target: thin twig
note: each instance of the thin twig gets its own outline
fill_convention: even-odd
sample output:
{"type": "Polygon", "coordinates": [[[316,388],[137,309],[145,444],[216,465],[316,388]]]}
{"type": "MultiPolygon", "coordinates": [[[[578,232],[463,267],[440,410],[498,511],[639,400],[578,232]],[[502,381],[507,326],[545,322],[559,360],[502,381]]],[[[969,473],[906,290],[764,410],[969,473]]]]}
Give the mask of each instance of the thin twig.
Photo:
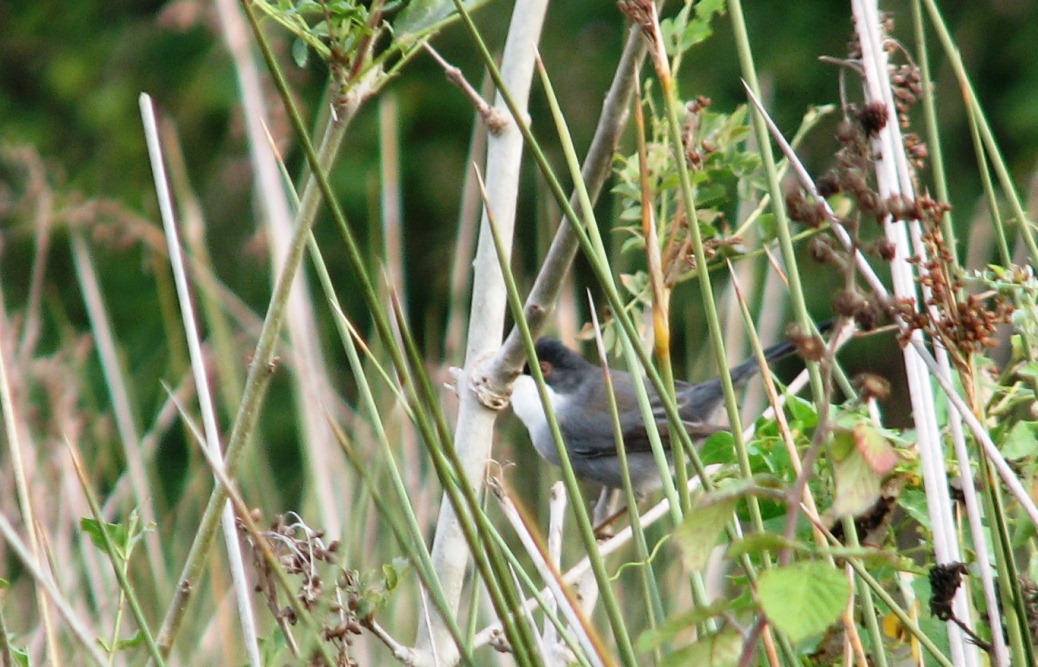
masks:
{"type": "Polygon", "coordinates": [[[511,119],[507,112],[489,104],[475,88],[468,82],[460,68],[450,64],[426,41],[422,46],[437,62],[443,69],[447,80],[460,89],[473,105],[486,124],[489,131],[495,135],[500,135],[511,119]]]}

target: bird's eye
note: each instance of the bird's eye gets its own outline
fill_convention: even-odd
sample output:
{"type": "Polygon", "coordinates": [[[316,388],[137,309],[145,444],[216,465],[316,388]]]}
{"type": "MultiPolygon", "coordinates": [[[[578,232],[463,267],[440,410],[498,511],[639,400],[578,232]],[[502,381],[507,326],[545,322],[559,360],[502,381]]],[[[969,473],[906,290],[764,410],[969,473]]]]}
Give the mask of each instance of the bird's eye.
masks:
{"type": "Polygon", "coordinates": [[[541,360],[539,363],[542,374],[547,379],[551,374],[553,367],[551,363],[546,361],[541,360]]]}

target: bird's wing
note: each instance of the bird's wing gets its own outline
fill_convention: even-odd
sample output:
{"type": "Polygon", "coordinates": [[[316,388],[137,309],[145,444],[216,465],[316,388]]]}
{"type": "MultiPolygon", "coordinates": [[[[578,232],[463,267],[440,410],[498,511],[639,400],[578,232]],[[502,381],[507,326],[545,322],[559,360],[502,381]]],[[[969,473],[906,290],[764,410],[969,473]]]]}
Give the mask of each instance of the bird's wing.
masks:
{"type": "MultiPolygon", "coordinates": [[[[624,431],[624,442],[627,453],[647,452],[651,450],[651,442],[648,432],[643,423],[624,431]]],[[[698,421],[692,422],[683,420],[682,425],[693,441],[700,440],[720,431],[726,430],[726,426],[698,421]]],[[[664,447],[668,451],[671,447],[669,433],[666,420],[656,422],[657,429],[664,447]]]]}
{"type": "MultiPolygon", "coordinates": [[[[653,451],[649,434],[639,411],[627,412],[627,418],[621,420],[621,428],[626,452],[630,454],[653,451]]],[[[694,417],[687,413],[679,402],[679,412],[682,416],[682,425],[693,441],[703,439],[719,431],[726,430],[725,426],[694,417]]],[[[668,451],[671,446],[667,418],[662,406],[657,405],[658,401],[652,400],[656,426],[663,446],[668,451]]],[[[571,448],[587,458],[595,458],[607,456],[616,456],[615,445],[608,448],[582,448],[577,444],[571,448]]],[[[608,435],[602,434],[606,438],[598,442],[613,442],[612,430],[608,435]]]]}

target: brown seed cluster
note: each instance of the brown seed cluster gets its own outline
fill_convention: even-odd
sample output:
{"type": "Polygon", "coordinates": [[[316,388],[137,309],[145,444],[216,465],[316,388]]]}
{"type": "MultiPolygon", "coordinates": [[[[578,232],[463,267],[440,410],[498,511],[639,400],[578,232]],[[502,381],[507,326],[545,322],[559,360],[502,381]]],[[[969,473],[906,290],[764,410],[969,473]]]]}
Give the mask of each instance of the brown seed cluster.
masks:
{"type": "Polygon", "coordinates": [[[1021,588],[1028,628],[1030,632],[1032,643],[1038,643],[1038,610],[1038,584],[1025,575],[1021,577],[1021,588]]]}
{"type": "Polygon", "coordinates": [[[890,76],[890,80],[900,127],[906,131],[910,126],[909,114],[910,110],[923,96],[923,88],[919,68],[913,64],[903,64],[893,68],[890,76]]]}
{"type": "Polygon", "coordinates": [[[798,324],[794,323],[788,326],[785,333],[788,340],[793,343],[796,347],[798,354],[806,360],[818,362],[823,358],[827,350],[825,342],[819,337],[808,331],[804,331],[798,324]]]}
{"type": "Polygon", "coordinates": [[[858,392],[859,396],[864,400],[884,400],[890,396],[890,385],[889,381],[882,377],[872,373],[864,372],[855,376],[853,383],[858,392]]]}
{"type": "Polygon", "coordinates": [[[645,0],[619,0],[617,3],[618,10],[627,17],[632,23],[636,25],[651,39],[654,23],[653,17],[654,11],[651,1],[645,0]]]}
{"type": "Polygon", "coordinates": [[[686,104],[682,132],[682,139],[686,160],[690,170],[696,171],[702,169],[705,158],[718,150],[712,145],[701,137],[699,131],[701,116],[702,112],[711,106],[711,99],[704,96],[699,96],[686,104]]]}
{"type": "MultiPolygon", "coordinates": [[[[267,548],[277,557],[278,563],[285,573],[299,581],[295,596],[299,603],[322,624],[322,637],[333,648],[337,663],[340,667],[352,667],[357,664],[349,653],[353,635],[361,635],[368,613],[357,573],[343,569],[337,562],[338,541],[324,544],[322,531],[315,531],[294,514],[275,515],[268,530],[263,533],[267,548]],[[330,580],[335,581],[331,587],[325,584],[330,580]]],[[[257,574],[255,590],[263,595],[272,614],[284,627],[296,625],[300,618],[292,605],[282,605],[277,580],[262,551],[238,522],[244,537],[253,548],[253,564],[257,574]]],[[[253,510],[253,521],[258,522],[261,518],[258,510],[253,510]]]]}
{"type": "MultiPolygon", "coordinates": [[[[924,300],[921,309],[915,299],[882,300],[862,289],[855,279],[853,262],[844,248],[826,235],[814,236],[808,249],[817,262],[833,265],[847,276],[845,287],[833,296],[834,311],[855,321],[862,330],[874,329],[883,317],[901,317],[910,327],[901,342],[905,345],[912,330],[922,330],[949,349],[956,364],[964,366],[968,356],[980,348],[994,345],[996,327],[1007,321],[1012,311],[1011,301],[997,294],[968,294],[954,257],[941,234],[943,218],[951,207],[925,194],[914,197],[881,195],[874,184],[875,138],[886,126],[891,112],[882,102],[870,102],[861,106],[846,104],[844,120],[837,126],[836,137],[839,146],[830,169],[817,180],[818,196],[824,198],[843,193],[853,205],[851,212],[837,218],[822,200],[812,198],[800,189],[786,194],[786,205],[790,218],[816,230],[828,222],[842,226],[849,233],[856,249],[887,262],[897,259],[896,245],[884,234],[876,235],[865,223],[871,219],[882,225],[910,220],[920,226],[922,246],[915,257],[904,258],[916,266],[917,281],[924,300]]],[[[923,97],[921,74],[915,64],[891,65],[890,79],[894,93],[896,119],[902,131],[910,128],[909,110],[923,97]]],[[[922,169],[929,155],[925,144],[915,134],[905,133],[904,146],[913,168],[922,169]]],[[[901,48],[887,39],[891,54],[901,48]]],[[[858,45],[852,44],[852,60],[858,45]]]]}
{"type": "MultiPolygon", "coordinates": [[[[923,227],[922,239],[927,257],[915,256],[907,260],[917,266],[917,281],[928,293],[923,311],[918,310],[913,302],[902,300],[895,305],[896,310],[912,329],[919,329],[941,342],[957,365],[964,366],[968,361],[967,357],[985,347],[994,347],[997,343],[995,336],[998,326],[1009,321],[1013,310],[1013,303],[998,292],[984,295],[966,293],[961,272],[953,268],[955,264],[937,222],[947,207],[923,205],[919,210],[925,214],[920,220],[923,227]]],[[[903,344],[907,344],[907,334],[903,339],[903,344]]]]}

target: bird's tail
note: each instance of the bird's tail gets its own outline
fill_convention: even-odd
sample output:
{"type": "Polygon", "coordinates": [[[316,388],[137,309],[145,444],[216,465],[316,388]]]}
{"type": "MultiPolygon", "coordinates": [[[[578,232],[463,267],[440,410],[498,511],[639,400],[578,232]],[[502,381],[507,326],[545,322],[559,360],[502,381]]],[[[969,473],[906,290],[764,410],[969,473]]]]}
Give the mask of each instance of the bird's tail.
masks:
{"type": "MultiPolygon", "coordinates": [[[[752,356],[738,365],[730,369],[732,380],[736,386],[741,386],[761,370],[756,356],[752,356]]],[[[787,340],[770,346],[763,350],[765,360],[769,363],[784,358],[793,354],[797,351],[797,344],[787,340]]],[[[819,332],[824,333],[833,328],[834,320],[828,320],[818,325],[819,332]]]]}

